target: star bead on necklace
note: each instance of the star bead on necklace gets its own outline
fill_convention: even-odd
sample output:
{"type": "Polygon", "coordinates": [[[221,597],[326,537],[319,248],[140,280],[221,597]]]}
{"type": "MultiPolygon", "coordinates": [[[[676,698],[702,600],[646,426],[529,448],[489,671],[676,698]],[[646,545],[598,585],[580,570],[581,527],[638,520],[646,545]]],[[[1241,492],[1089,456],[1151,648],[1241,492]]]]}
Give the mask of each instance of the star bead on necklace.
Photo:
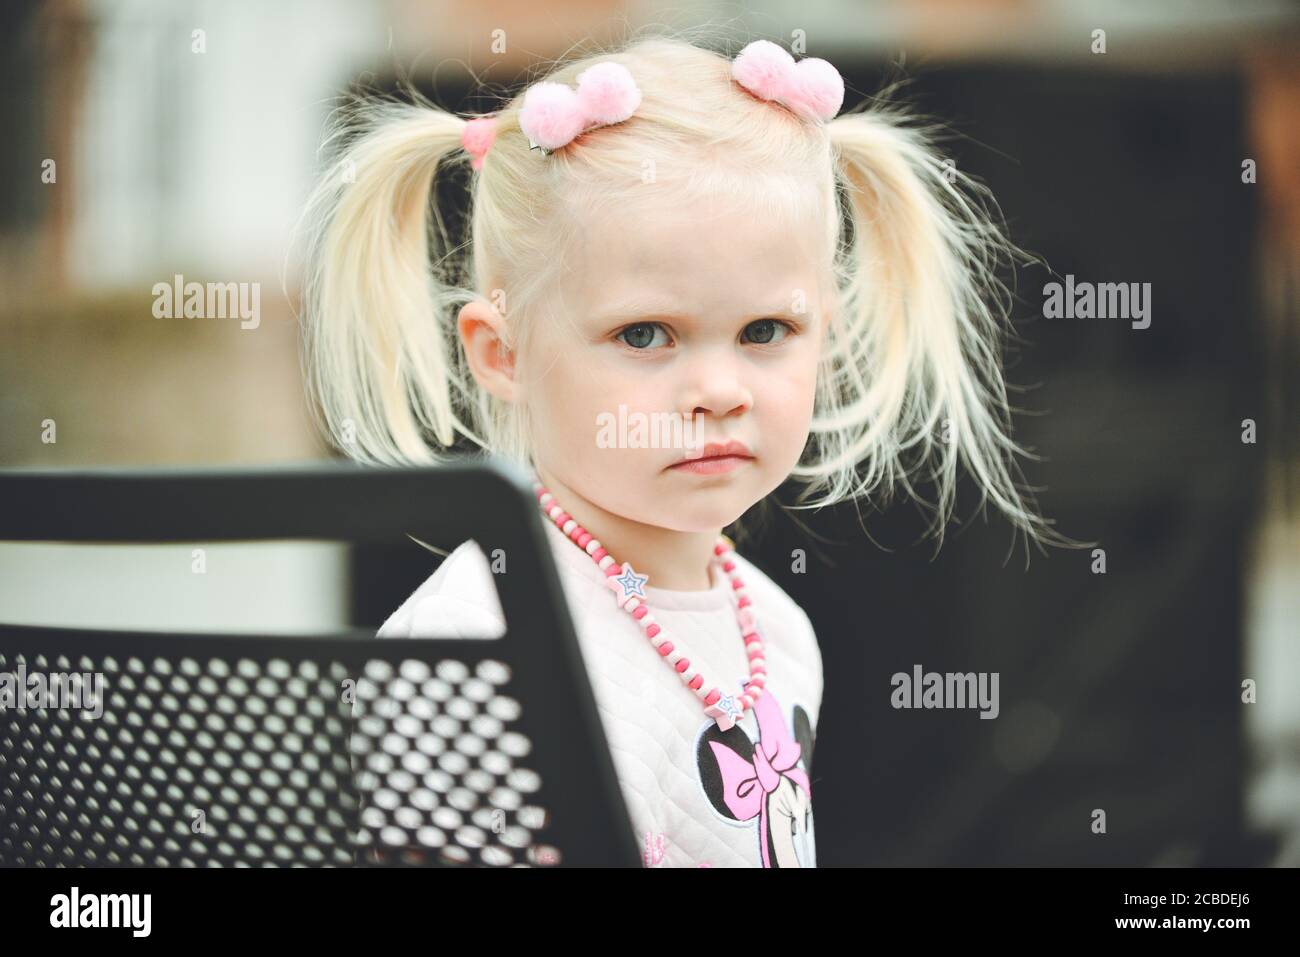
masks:
{"type": "Polygon", "coordinates": [[[703,704],[705,714],[714,719],[720,730],[725,731],[733,727],[764,692],[766,681],[766,661],[752,602],[738,573],[734,546],[726,536],[718,536],[710,562],[720,566],[730,579],[735,612],[749,664],[750,677],[742,682],[742,693],[738,696],[725,693],[717,686],[709,687],[700,673],[691,666],[691,660],[679,642],[670,641],[645,603],[648,576],[638,574],[628,562],[618,563],[599,542],[555,502],[554,497],[539,481],[534,486],[542,512],[572,541],[589,555],[605,575],[605,584],[613,591],[617,605],[632,616],[656,651],[703,704]]]}

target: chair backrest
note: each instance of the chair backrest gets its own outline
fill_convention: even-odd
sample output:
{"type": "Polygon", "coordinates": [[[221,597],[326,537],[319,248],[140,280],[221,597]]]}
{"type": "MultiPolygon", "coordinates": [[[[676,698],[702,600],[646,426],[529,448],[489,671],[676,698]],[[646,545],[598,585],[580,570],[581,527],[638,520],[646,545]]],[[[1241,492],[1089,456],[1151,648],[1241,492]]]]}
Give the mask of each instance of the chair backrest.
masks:
{"type": "Polygon", "coordinates": [[[638,866],[639,857],[570,617],[526,475],[508,463],[484,459],[446,467],[379,469],[336,463],[257,470],[8,470],[0,472],[0,541],[151,543],[305,539],[367,543],[476,541],[485,552],[504,549],[508,574],[493,575],[507,628],[500,639],[377,639],[365,629],[324,636],[170,633],[0,624],[0,864],[183,866],[343,865],[638,866]]]}

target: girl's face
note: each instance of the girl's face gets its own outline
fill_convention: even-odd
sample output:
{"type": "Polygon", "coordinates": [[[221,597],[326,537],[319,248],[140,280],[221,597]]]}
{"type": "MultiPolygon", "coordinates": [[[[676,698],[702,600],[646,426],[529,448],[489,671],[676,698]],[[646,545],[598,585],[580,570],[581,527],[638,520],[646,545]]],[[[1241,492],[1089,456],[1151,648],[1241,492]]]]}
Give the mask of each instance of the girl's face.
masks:
{"type": "Polygon", "coordinates": [[[591,503],[633,521],[686,532],[718,531],[786,480],[804,450],[813,411],[819,351],[826,326],[814,214],[797,226],[775,225],[757,211],[733,202],[724,207],[640,208],[588,214],[585,230],[566,253],[557,310],[561,320],[542,323],[521,374],[532,421],[537,463],[591,503]],[[749,454],[727,471],[704,473],[671,466],[687,458],[700,458],[704,444],[742,442],[749,454]]]}

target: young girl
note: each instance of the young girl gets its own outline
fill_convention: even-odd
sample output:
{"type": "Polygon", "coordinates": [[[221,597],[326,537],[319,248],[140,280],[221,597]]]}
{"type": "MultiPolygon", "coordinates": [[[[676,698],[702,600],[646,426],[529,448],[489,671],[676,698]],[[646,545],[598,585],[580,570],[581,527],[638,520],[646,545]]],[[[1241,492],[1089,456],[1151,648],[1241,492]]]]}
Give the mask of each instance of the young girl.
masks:
{"type": "MultiPolygon", "coordinates": [[[[458,435],[529,467],[627,806],[648,866],[815,866],[812,760],[824,685],[818,643],[807,614],[720,533],[790,477],[802,482],[805,508],[911,487],[913,475],[935,483],[937,526],[950,514],[958,461],[992,502],[1031,535],[1044,531],[1030,499],[1018,487],[998,347],[1006,307],[992,269],[1008,247],[972,187],[899,112],[877,108],[840,114],[844,83],[833,65],[759,40],[730,57],[678,39],[652,38],[562,65],[491,115],[467,120],[424,103],[368,107],[365,124],[314,195],[315,220],[306,303],[311,381],[330,432],[359,461],[424,464],[442,461],[458,435]],[[470,215],[466,242],[452,242],[430,196],[433,185],[468,160],[470,215]],[[646,441],[646,429],[613,427],[653,417],[684,426],[669,443],[646,441]]],[[[384,623],[380,636],[491,636],[504,629],[485,555],[467,541],[384,623]]]]}

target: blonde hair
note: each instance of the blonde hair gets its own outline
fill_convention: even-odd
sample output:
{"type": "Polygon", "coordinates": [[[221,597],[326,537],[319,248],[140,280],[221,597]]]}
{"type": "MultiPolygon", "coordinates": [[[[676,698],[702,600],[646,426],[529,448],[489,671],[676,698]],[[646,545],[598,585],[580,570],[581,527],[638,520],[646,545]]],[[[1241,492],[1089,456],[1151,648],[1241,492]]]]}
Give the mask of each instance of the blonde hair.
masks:
{"type": "Polygon", "coordinates": [[[797,508],[814,508],[902,488],[919,503],[918,480],[935,483],[934,523],[940,533],[952,510],[959,464],[974,478],[983,496],[1035,539],[1054,538],[1019,478],[1015,456],[1029,454],[1013,441],[1000,353],[1010,299],[994,273],[1005,255],[1015,251],[990,215],[986,191],[941,158],[930,135],[891,105],[862,106],[821,125],[749,95],[730,79],[730,58],[681,39],[657,36],[566,61],[544,78],[569,84],[594,61],[611,60],[627,66],[642,92],[642,102],[629,121],[589,132],[546,158],[531,150],[518,122],[522,92],[496,112],[496,137],[482,169],[471,176],[469,241],[460,245],[449,235],[430,190],[451,171],[469,165],[459,139],[467,120],[426,103],[370,102],[344,116],[335,130],[359,129],[324,175],[307,208],[312,226],[304,291],[307,379],[327,431],[347,454],[361,461],[391,464],[439,463],[459,434],[492,453],[532,464],[526,406],[501,402],[475,384],[455,329],[460,304],[489,298],[505,318],[511,347],[527,355],[529,334],[538,322],[563,322],[554,295],[579,219],[609,201],[627,202],[650,162],[660,183],[696,193],[750,195],[768,218],[806,212],[810,194],[824,213],[825,274],[835,308],[821,356],[810,441],[792,477],[803,484],[797,508]]]}

